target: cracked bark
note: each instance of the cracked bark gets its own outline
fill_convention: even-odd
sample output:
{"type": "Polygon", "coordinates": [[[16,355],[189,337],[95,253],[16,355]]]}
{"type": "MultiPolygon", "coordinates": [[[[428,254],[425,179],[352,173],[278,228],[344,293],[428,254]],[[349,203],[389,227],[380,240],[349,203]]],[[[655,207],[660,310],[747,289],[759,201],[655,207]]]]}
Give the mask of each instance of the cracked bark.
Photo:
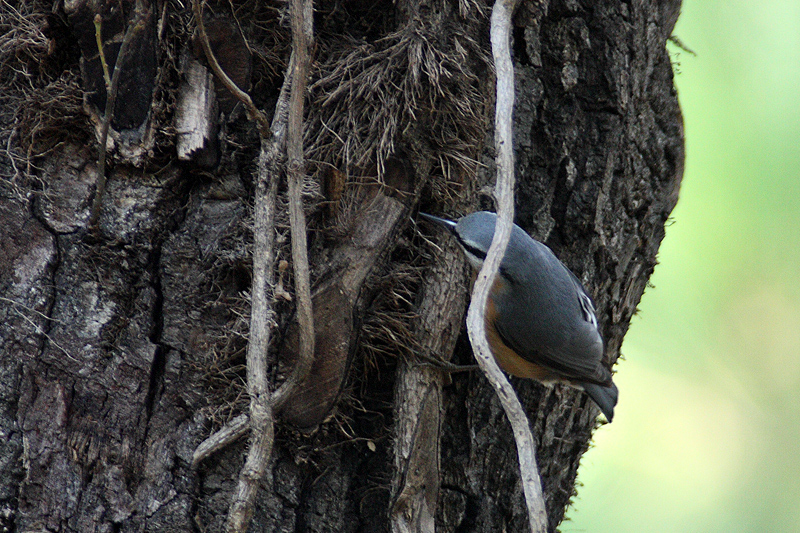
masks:
{"type": "MultiPolygon", "coordinates": [[[[230,244],[247,233],[247,190],[236,171],[212,181],[171,162],[154,173],[119,164],[110,170],[100,226],[109,239],[101,246],[83,242],[95,174],[91,148],[67,144],[36,162],[45,188],[27,199],[4,193],[0,208],[4,228],[0,252],[0,467],[0,525],[11,530],[94,531],[220,531],[243,455],[244,441],[220,451],[198,469],[191,468],[193,450],[212,431],[211,404],[205,370],[222,344],[244,347],[246,340],[236,335],[234,305],[248,287],[247,252],[230,244]]],[[[683,161],[682,129],[665,42],[678,15],[678,2],[603,3],[552,1],[543,19],[524,1],[515,20],[517,222],[552,247],[594,295],[610,359],[615,359],[630,319],[652,271],[665,222],[675,202],[683,161]]],[[[478,372],[455,373],[448,381],[437,372],[381,359],[372,371],[346,349],[347,358],[338,360],[320,412],[347,395],[347,406],[310,437],[279,424],[275,447],[249,531],[389,531],[391,510],[401,514],[409,500],[422,500],[438,531],[524,531],[527,519],[510,429],[488,383],[478,372]],[[427,422],[394,452],[395,421],[412,419],[395,408],[420,385],[433,391],[421,398],[440,397],[440,410],[423,401],[415,408],[427,422]],[[439,461],[413,462],[413,452],[440,440],[439,461]],[[439,470],[433,484],[412,483],[415,471],[430,479],[439,470]]],[[[587,445],[597,410],[580,392],[512,379],[532,423],[550,525],[555,528],[573,491],[578,462],[587,445]]],[[[342,301],[356,314],[344,316],[348,344],[358,345],[358,328],[374,307],[375,272],[353,269],[342,301]]],[[[376,264],[384,265],[408,222],[409,206],[402,205],[374,249],[376,264]]],[[[334,247],[311,247],[312,261],[364,256],[357,244],[341,238],[334,247]]],[[[452,332],[429,340],[456,345],[455,363],[472,364],[466,343],[452,332]]],[[[453,321],[460,316],[467,287],[453,281],[458,302],[444,303],[440,310],[453,321]]],[[[462,204],[463,210],[489,204],[478,192],[462,204]]],[[[471,191],[490,181],[492,153],[486,153],[487,168],[471,191]]],[[[312,297],[340,281],[327,277],[316,285],[312,297]]],[[[297,420],[325,416],[300,409],[293,412],[297,420]]],[[[411,161],[414,169],[424,174],[425,165],[411,161]]],[[[460,262],[455,277],[466,278],[460,262]]]]}

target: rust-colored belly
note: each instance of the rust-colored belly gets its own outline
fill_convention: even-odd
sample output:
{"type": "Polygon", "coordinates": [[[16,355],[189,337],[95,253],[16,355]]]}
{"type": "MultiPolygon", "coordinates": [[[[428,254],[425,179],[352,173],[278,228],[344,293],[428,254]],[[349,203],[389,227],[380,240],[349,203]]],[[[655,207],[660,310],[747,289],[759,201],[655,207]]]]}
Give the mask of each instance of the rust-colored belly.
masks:
{"type": "Polygon", "coordinates": [[[485,326],[488,343],[497,362],[501,369],[514,376],[542,381],[551,381],[557,378],[551,370],[523,358],[503,342],[494,324],[497,311],[491,296],[488,300],[485,318],[485,326]]]}

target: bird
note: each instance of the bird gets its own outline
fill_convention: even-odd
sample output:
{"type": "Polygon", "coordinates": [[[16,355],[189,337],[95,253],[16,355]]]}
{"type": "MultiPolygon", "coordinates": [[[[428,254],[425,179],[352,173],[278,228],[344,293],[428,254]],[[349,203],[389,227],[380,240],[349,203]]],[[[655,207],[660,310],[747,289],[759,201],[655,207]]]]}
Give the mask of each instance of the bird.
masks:
{"type": "MultiPolygon", "coordinates": [[[[521,228],[514,223],[508,245],[489,295],[485,315],[486,336],[493,355],[501,368],[509,374],[546,383],[562,382],[584,390],[599,408],[608,421],[612,421],[619,391],[612,380],[611,371],[603,365],[604,344],[599,329],[593,301],[579,280],[555,255],[548,246],[532,238],[521,228]]],[[[493,239],[497,214],[480,210],[454,221],[419,212],[422,218],[449,231],[456,239],[468,261],[476,272],[480,269],[493,239]]]]}

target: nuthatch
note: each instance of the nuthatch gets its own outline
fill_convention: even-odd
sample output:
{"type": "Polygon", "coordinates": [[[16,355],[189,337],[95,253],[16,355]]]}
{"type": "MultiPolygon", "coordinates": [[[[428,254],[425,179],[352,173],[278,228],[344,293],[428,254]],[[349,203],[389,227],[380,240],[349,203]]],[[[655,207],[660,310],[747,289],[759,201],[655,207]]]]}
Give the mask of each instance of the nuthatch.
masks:
{"type": "MultiPolygon", "coordinates": [[[[518,377],[535,379],[545,383],[561,381],[583,389],[599,407],[610,423],[619,394],[609,371],[602,363],[604,350],[603,341],[599,332],[593,303],[580,282],[547,246],[533,239],[518,226],[514,224],[507,248],[488,299],[485,317],[486,336],[495,359],[504,371],[518,377]]],[[[421,213],[422,217],[448,229],[456,238],[471,265],[479,270],[493,239],[497,215],[489,212],[476,212],[461,218],[456,222],[421,213]]]]}

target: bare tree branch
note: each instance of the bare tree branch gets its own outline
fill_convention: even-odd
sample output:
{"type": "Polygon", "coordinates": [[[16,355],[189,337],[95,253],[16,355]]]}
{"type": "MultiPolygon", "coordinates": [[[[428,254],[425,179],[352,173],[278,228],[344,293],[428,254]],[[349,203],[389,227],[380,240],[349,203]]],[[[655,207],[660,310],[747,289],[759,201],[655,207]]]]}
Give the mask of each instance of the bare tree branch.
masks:
{"type": "Polygon", "coordinates": [[[312,20],[313,4],[311,0],[292,0],[290,8],[292,21],[293,49],[292,58],[290,63],[291,81],[287,135],[287,164],[289,203],[289,212],[292,240],[292,254],[299,329],[299,351],[296,363],[291,375],[275,393],[273,400],[275,404],[282,404],[307,376],[313,362],[315,347],[315,338],[307,246],[306,224],[302,198],[302,187],[305,170],[303,147],[303,125],[304,103],[310,59],[309,51],[313,38],[312,20]]]}
{"type": "Polygon", "coordinates": [[[269,172],[269,146],[274,140],[262,138],[262,147],[260,151],[255,203],[254,225],[253,278],[251,297],[250,332],[247,356],[247,379],[250,402],[250,416],[251,441],[247,457],[240,473],[237,489],[230,507],[226,527],[227,532],[245,533],[249,524],[254,506],[255,495],[266,470],[274,442],[274,417],[270,399],[269,381],[267,374],[267,354],[273,319],[270,301],[273,282],[273,266],[275,261],[274,236],[275,203],[277,194],[277,174],[269,172]]]}
{"type": "MultiPolygon", "coordinates": [[[[135,35],[144,29],[144,25],[150,14],[138,0],[134,9],[134,20],[128,27],[121,43],[111,78],[110,87],[106,85],[108,89],[100,137],[100,151],[97,172],[97,184],[89,221],[89,228],[96,233],[102,206],[102,201],[107,183],[106,172],[107,144],[110,125],[114,113],[121,75],[122,65],[125,62],[129,47],[135,35]]],[[[105,65],[105,58],[101,43],[98,38],[99,53],[105,65]]],[[[98,28],[100,23],[96,22],[98,28]]],[[[106,71],[108,66],[104,65],[106,71]]]]}
{"type": "Polygon", "coordinates": [[[192,0],[192,8],[197,28],[199,39],[209,65],[216,76],[231,93],[244,105],[249,119],[255,121],[258,126],[262,138],[267,138],[271,135],[270,130],[270,124],[265,114],[257,108],[248,94],[237,86],[224,71],[219,64],[211,48],[203,20],[203,6],[200,2],[203,0],[192,0]]]}
{"type": "Polygon", "coordinates": [[[207,457],[220,450],[244,435],[250,427],[250,422],[248,414],[240,414],[221,429],[205,440],[197,447],[193,454],[192,467],[195,468],[207,457]]]}
{"type": "MultiPolygon", "coordinates": [[[[442,389],[446,380],[444,366],[421,365],[414,361],[402,359],[397,370],[395,397],[395,469],[393,483],[393,502],[388,510],[392,533],[433,533],[441,483],[441,430],[444,415],[442,389]]],[[[461,251],[453,239],[442,244],[441,255],[433,264],[420,290],[421,300],[418,310],[418,320],[414,332],[419,344],[415,355],[434,359],[434,354],[451,354],[455,346],[465,305],[466,295],[459,291],[453,291],[452,287],[466,281],[463,270],[451,268],[459,261],[461,251]]]]}
{"type": "MultiPolygon", "coordinates": [[[[289,91],[292,76],[286,76],[277,103],[271,127],[272,134],[268,142],[262,142],[257,177],[259,183],[269,181],[277,184],[279,173],[278,165],[280,161],[287,127],[289,91]]],[[[251,427],[249,414],[243,413],[231,421],[200,444],[193,454],[192,465],[195,467],[212,454],[244,436],[251,427]]],[[[265,292],[256,292],[256,263],[269,261],[270,265],[265,265],[268,283],[263,286],[271,288],[273,284],[274,254],[268,257],[263,255],[264,250],[258,248],[253,255],[254,271],[253,290],[251,296],[251,322],[254,315],[252,308],[267,309],[261,316],[272,315],[272,310],[265,292]],[[256,301],[263,298],[263,302],[256,301]]],[[[248,347],[248,357],[262,357],[258,352],[249,350],[250,345],[264,346],[265,357],[271,331],[253,327],[251,323],[248,347]],[[265,339],[259,336],[266,335],[265,339]]],[[[254,226],[254,240],[267,239],[268,245],[274,237],[274,225],[268,227],[266,218],[256,218],[254,226]]],[[[275,203],[271,189],[268,195],[262,195],[260,189],[256,190],[255,211],[265,211],[275,203]]],[[[279,410],[282,403],[288,396],[278,394],[280,389],[270,396],[269,403],[273,411],[279,410]]],[[[262,446],[272,444],[260,440],[262,446]]],[[[289,72],[294,60],[290,58],[289,72]]],[[[268,378],[264,374],[263,381],[268,378]]]]}
{"type": "Polygon", "coordinates": [[[102,38],[102,16],[98,12],[94,18],[95,34],[96,42],[104,77],[106,91],[110,93],[111,85],[111,77],[110,79],[108,64],[105,56],[102,38]]]}
{"type": "MultiPolygon", "coordinates": [[[[274,217],[279,169],[288,122],[290,87],[293,82],[291,75],[287,75],[282,86],[271,125],[269,137],[262,135],[255,203],[253,267],[254,272],[251,296],[251,322],[247,358],[247,371],[248,389],[251,400],[249,416],[237,417],[234,422],[207,440],[203,444],[225,431],[226,440],[219,439],[218,449],[239,438],[245,431],[241,426],[249,423],[252,438],[248,455],[240,473],[237,489],[229,510],[225,531],[239,533],[247,531],[255,504],[255,497],[269,461],[274,443],[274,412],[279,409],[277,393],[271,394],[266,369],[266,360],[271,331],[273,310],[271,305],[275,256],[274,249],[274,217]]],[[[294,53],[290,59],[289,73],[294,63],[294,53]]],[[[201,461],[196,450],[193,462],[201,461]]]]}
{"type": "Polygon", "coordinates": [[[533,533],[547,532],[547,518],[535,454],[535,445],[527,417],[513,389],[493,358],[485,334],[485,311],[489,293],[509,241],[513,222],[514,202],[514,165],[512,116],[514,101],[514,72],[510,54],[511,17],[519,0],[497,0],[494,5],[491,20],[491,40],[497,80],[497,91],[495,117],[495,137],[497,176],[495,190],[498,218],[493,241],[476,281],[467,317],[468,334],[479,364],[494,388],[511,424],[517,446],[522,482],[525,495],[531,529],[533,533]]]}
{"type": "Polygon", "coordinates": [[[310,0],[293,0],[291,4],[293,39],[293,50],[289,68],[270,128],[262,112],[256,108],[249,96],[235,85],[220,67],[211,49],[202,19],[200,0],[193,0],[193,9],[202,46],[213,71],[223,83],[246,107],[249,117],[258,123],[262,138],[255,203],[253,282],[251,297],[251,320],[247,359],[247,378],[250,401],[249,416],[243,415],[204,442],[195,452],[193,459],[195,466],[205,457],[243,435],[248,424],[251,431],[251,443],[228,514],[226,531],[239,533],[247,530],[253,512],[255,496],[267,467],[274,442],[274,407],[278,408],[307,376],[314,356],[314,330],[311,302],[305,219],[302,202],[302,181],[304,176],[303,139],[303,109],[309,60],[309,46],[312,39],[312,4],[310,0]],[[294,371],[280,389],[270,396],[266,359],[271,331],[272,311],[266,290],[273,287],[274,245],[274,215],[278,176],[277,163],[280,159],[284,130],[287,137],[287,157],[290,205],[289,210],[292,233],[292,249],[300,331],[300,352],[294,371]],[[288,108],[285,104],[287,83],[291,84],[288,108]]]}

